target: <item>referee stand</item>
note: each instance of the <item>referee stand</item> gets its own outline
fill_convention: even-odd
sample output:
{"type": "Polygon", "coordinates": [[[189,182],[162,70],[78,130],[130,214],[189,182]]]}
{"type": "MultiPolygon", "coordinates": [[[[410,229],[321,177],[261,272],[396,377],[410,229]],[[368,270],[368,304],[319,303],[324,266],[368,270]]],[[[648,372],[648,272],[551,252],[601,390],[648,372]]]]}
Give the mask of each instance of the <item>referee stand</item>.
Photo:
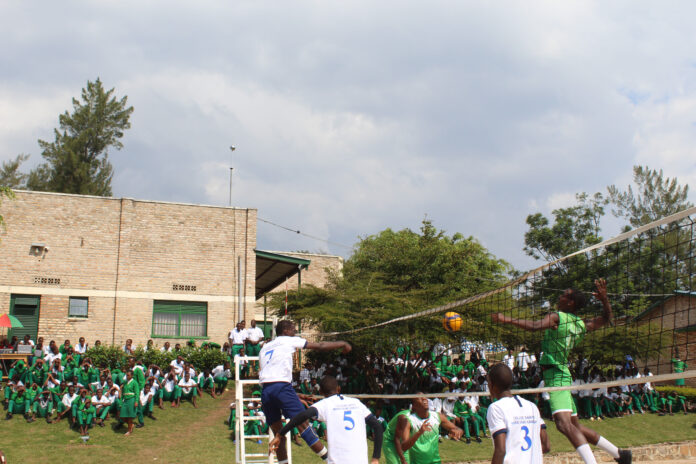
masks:
{"type": "MultiPolygon", "coordinates": [[[[259,379],[240,379],[240,366],[239,361],[259,361],[259,356],[236,356],[234,360],[235,362],[235,393],[236,415],[235,440],[236,440],[236,464],[275,464],[278,462],[275,455],[268,453],[268,444],[274,436],[269,423],[268,434],[260,435],[245,435],[245,423],[251,420],[258,420],[258,416],[244,416],[244,404],[249,401],[258,400],[258,398],[244,398],[244,385],[259,385],[259,379]],[[265,452],[261,453],[247,453],[246,446],[246,438],[256,440],[260,439],[265,440],[265,452]]],[[[290,438],[290,434],[286,434],[286,446],[288,457],[288,463],[292,464],[292,451],[290,438]]]]}

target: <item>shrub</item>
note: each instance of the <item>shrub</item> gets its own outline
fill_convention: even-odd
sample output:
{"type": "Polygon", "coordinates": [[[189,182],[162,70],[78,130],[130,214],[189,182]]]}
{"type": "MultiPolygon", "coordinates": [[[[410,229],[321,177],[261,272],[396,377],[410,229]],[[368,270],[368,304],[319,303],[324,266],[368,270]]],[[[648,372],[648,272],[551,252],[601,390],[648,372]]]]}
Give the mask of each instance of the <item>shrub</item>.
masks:
{"type": "MultiPolygon", "coordinates": [[[[164,370],[179,355],[192,364],[197,370],[212,369],[228,360],[228,355],[217,349],[208,349],[197,347],[184,347],[181,351],[162,352],[158,349],[145,351],[143,347],[138,346],[135,351],[133,356],[137,359],[141,360],[145,366],[149,366],[153,364],[157,365],[164,370]]],[[[87,350],[86,356],[91,358],[93,364],[101,369],[119,367],[123,370],[127,365],[127,361],[128,357],[121,347],[117,346],[111,346],[101,345],[87,350]]]]}
{"type": "Polygon", "coordinates": [[[665,392],[667,395],[675,390],[678,394],[686,397],[688,402],[692,403],[696,402],[696,388],[686,387],[676,387],[672,385],[665,386],[656,386],[655,389],[659,392],[665,392]]]}

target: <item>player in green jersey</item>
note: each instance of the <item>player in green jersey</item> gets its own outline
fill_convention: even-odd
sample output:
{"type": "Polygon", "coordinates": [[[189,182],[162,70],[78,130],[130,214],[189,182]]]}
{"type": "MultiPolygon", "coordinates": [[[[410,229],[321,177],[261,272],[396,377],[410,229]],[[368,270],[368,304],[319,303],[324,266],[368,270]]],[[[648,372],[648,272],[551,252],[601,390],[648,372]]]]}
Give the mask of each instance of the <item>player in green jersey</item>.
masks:
{"type": "MultiPolygon", "coordinates": [[[[428,410],[428,399],[424,396],[413,399],[411,412],[400,416],[397,421],[394,442],[399,444],[403,451],[409,451],[409,464],[437,464],[441,463],[439,451],[439,431],[441,425],[453,440],[458,440],[462,437],[463,431],[448,420],[444,414],[428,410]]],[[[402,464],[407,461],[403,460],[398,464],[402,464]]]]}
{"type": "Polygon", "coordinates": [[[397,424],[401,416],[408,416],[411,412],[407,409],[399,412],[390,420],[384,432],[383,441],[383,452],[386,460],[386,464],[410,464],[409,454],[408,451],[404,451],[401,446],[401,440],[395,441],[397,424]]]}
{"type": "MultiPolygon", "coordinates": [[[[612,308],[607,295],[606,281],[598,278],[595,282],[596,291],[592,294],[603,304],[603,315],[583,320],[575,314],[585,306],[586,298],[583,293],[575,289],[567,289],[559,298],[556,311],[539,320],[530,320],[516,319],[499,313],[492,316],[492,321],[512,325],[528,331],[545,330],[542,342],[543,355],[540,362],[546,387],[570,386],[573,379],[567,366],[569,353],[582,339],[586,332],[591,332],[613,322],[612,308]]],[[[557,429],[566,436],[586,464],[596,464],[596,460],[589,446],[589,442],[609,453],[619,464],[630,464],[632,460],[631,450],[621,450],[593,430],[583,426],[579,422],[570,390],[549,392],[551,409],[557,429]]]]}

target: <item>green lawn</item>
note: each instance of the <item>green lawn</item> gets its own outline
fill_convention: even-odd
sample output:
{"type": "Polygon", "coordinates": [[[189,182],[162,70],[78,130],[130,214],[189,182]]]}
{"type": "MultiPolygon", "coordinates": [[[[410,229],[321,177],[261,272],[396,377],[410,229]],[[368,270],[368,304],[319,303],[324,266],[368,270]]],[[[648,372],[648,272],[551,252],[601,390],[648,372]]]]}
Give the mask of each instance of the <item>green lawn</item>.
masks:
{"type": "MultiPolygon", "coordinates": [[[[0,447],[10,462],[50,462],[58,457],[67,458],[73,462],[82,462],[111,464],[124,461],[126,455],[141,462],[173,463],[192,462],[234,462],[234,445],[229,431],[224,423],[228,415],[228,406],[233,397],[232,391],[228,391],[222,399],[214,400],[206,395],[195,410],[188,402],[178,409],[155,410],[156,422],[146,418],[146,427],[136,430],[131,437],[123,437],[124,429],[114,430],[110,424],[104,428],[95,427],[91,432],[91,439],[86,445],[82,443],[77,432],[69,429],[66,421],[50,425],[40,420],[30,425],[17,415],[10,421],[0,420],[0,447]]],[[[621,447],[663,442],[696,439],[696,414],[659,417],[646,415],[586,423],[621,447]]],[[[443,462],[490,459],[492,447],[490,439],[485,439],[482,444],[445,441],[441,446],[443,462]]],[[[553,424],[549,422],[552,452],[572,451],[571,445],[556,432],[553,424]]],[[[304,446],[293,445],[294,463],[322,462],[304,446]]],[[[247,440],[251,452],[262,448],[247,440]]]]}

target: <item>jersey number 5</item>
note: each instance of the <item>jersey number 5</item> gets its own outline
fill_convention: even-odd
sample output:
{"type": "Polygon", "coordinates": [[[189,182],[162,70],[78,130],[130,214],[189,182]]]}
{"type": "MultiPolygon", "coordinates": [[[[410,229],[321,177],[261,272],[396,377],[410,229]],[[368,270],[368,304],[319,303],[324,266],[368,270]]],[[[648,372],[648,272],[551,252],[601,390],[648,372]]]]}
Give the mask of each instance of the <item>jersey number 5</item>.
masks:
{"type": "Polygon", "coordinates": [[[349,411],[344,411],[344,418],[343,416],[344,426],[345,430],[353,430],[355,426],[355,422],[354,422],[353,418],[350,417],[352,411],[348,410],[349,411]],[[350,423],[350,426],[346,425],[350,423]]]}

